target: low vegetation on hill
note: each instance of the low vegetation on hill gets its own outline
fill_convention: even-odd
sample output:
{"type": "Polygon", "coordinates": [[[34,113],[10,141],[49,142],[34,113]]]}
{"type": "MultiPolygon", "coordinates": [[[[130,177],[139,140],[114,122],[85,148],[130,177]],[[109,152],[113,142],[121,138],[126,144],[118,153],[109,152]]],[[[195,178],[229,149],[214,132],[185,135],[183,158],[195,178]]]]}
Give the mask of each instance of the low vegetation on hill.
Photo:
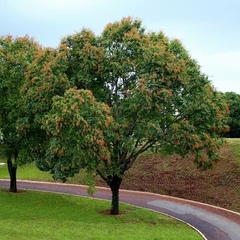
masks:
{"type": "MultiPolygon", "coordinates": [[[[220,152],[220,161],[214,166],[213,170],[201,171],[194,166],[191,155],[188,156],[183,159],[178,155],[161,157],[153,154],[143,154],[131,169],[127,172],[122,184],[122,189],[127,189],[152,192],[167,195],[193,200],[229,209],[240,213],[240,139],[228,139],[228,146],[223,147],[220,152]]],[[[100,178],[96,185],[105,186],[103,182],[100,178]]],[[[78,178],[74,178],[69,182],[76,182],[78,178]]]]}

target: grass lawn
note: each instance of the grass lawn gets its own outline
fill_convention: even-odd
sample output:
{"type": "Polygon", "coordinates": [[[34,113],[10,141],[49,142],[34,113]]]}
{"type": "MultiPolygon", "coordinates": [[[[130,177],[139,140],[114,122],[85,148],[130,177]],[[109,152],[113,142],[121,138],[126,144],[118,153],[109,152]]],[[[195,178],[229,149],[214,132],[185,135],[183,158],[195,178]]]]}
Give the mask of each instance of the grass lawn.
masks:
{"type": "Polygon", "coordinates": [[[131,239],[142,240],[147,239],[152,240],[156,239],[178,240],[199,240],[203,238],[195,231],[188,226],[176,220],[161,215],[157,213],[123,204],[120,206],[122,214],[115,216],[107,215],[104,210],[109,209],[109,201],[96,200],[74,196],[49,193],[29,191],[17,193],[8,193],[6,189],[0,188],[1,209],[0,214],[0,228],[1,230],[0,239],[5,240],[39,240],[37,239],[46,240],[65,240],[77,239],[92,240],[131,239]]]}
{"type": "MultiPolygon", "coordinates": [[[[17,172],[17,179],[27,180],[44,181],[53,181],[53,179],[50,174],[51,173],[45,172],[43,172],[36,168],[35,163],[30,163],[32,164],[28,164],[18,167],[17,172]]],[[[7,165],[3,165],[5,166],[0,166],[0,178],[5,179],[9,179],[9,173],[8,175],[7,165]]],[[[4,159],[0,159],[0,162],[5,162],[5,160],[4,159]]]]}

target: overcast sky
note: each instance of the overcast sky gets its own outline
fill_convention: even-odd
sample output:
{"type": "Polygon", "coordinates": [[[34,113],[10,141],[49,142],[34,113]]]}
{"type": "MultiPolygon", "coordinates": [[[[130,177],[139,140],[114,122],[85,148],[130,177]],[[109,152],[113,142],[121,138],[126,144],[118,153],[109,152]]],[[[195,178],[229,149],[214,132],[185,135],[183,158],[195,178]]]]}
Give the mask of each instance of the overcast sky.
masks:
{"type": "Polygon", "coordinates": [[[61,38],[67,35],[76,33],[84,27],[89,28],[97,34],[101,33],[106,25],[110,22],[118,21],[125,17],[129,16],[143,20],[143,25],[150,31],[163,31],[168,37],[180,39],[193,58],[197,60],[199,64],[202,68],[202,72],[208,75],[216,89],[223,92],[231,91],[240,94],[240,0],[0,0],[0,35],[4,35],[23,36],[28,35],[35,38],[41,45],[54,47],[58,46],[61,38]]]}

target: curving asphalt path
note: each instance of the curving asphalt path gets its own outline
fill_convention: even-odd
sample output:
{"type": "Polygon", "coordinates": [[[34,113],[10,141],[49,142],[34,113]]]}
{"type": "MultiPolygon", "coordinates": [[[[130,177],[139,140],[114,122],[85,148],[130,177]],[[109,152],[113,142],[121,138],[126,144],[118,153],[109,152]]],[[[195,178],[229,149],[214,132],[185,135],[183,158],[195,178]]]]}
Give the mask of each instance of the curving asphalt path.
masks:
{"type": "MultiPolygon", "coordinates": [[[[203,237],[203,239],[214,240],[240,240],[240,213],[231,211],[221,208],[201,203],[168,196],[151,193],[131,191],[124,190],[120,190],[120,200],[121,202],[149,209],[171,216],[185,222],[197,230],[203,237]]],[[[87,186],[81,185],[66,184],[29,181],[20,180],[18,183],[18,188],[61,193],[90,197],[87,191],[87,186]]],[[[111,200],[111,192],[109,188],[97,187],[98,191],[94,194],[94,198],[111,200]]],[[[9,180],[0,179],[0,187],[9,187],[9,180]]]]}

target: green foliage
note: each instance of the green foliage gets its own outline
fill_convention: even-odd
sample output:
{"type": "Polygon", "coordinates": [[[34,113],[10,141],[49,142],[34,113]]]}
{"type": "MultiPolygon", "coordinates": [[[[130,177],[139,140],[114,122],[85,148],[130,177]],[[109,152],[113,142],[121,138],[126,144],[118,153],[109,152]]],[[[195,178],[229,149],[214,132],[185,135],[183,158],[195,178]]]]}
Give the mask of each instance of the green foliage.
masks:
{"type": "Polygon", "coordinates": [[[226,100],[227,104],[229,105],[230,111],[229,122],[228,122],[230,129],[227,133],[224,134],[224,136],[231,138],[239,138],[240,136],[240,95],[236,93],[232,92],[227,92],[223,94],[223,95],[226,100]]]}
{"type": "Polygon", "coordinates": [[[72,176],[79,171],[79,168],[85,168],[89,170],[96,170],[96,166],[103,161],[103,165],[107,165],[110,160],[109,144],[114,136],[112,133],[114,130],[112,126],[113,119],[110,115],[110,109],[106,104],[97,102],[90,91],[86,90],[68,89],[63,97],[58,96],[54,97],[53,102],[52,109],[45,117],[43,121],[44,129],[51,135],[48,149],[45,158],[40,160],[44,162],[44,168],[46,168],[46,163],[48,163],[48,169],[43,170],[51,170],[54,175],[53,176],[57,179],[67,180],[67,177],[72,176]]]}
{"type": "MultiPolygon", "coordinates": [[[[22,150],[23,153],[27,144],[26,143],[24,133],[17,128],[17,124],[18,120],[22,117],[22,103],[20,97],[20,89],[22,85],[25,80],[25,76],[24,74],[27,68],[32,61],[36,53],[40,48],[38,44],[32,39],[27,36],[25,37],[14,38],[10,36],[0,37],[0,93],[1,97],[0,106],[0,128],[2,133],[1,142],[1,152],[10,159],[13,157],[17,160],[19,151],[22,150]]],[[[21,163],[21,162],[18,158],[18,162],[21,163]]]]}
{"type": "Polygon", "coordinates": [[[29,66],[25,75],[26,79],[21,89],[23,117],[18,120],[17,127],[20,131],[24,133],[28,143],[27,148],[30,149],[31,157],[38,162],[38,160],[44,157],[46,146],[49,140],[49,139],[46,133],[42,128],[42,117],[50,111],[53,97],[57,95],[63,95],[66,89],[70,88],[72,85],[69,81],[66,75],[67,67],[67,51],[65,52],[50,48],[44,48],[36,54],[33,62],[29,66]]]}
{"type": "Polygon", "coordinates": [[[66,53],[68,64],[67,62],[67,67],[66,72],[68,79],[79,89],[90,89],[95,97],[102,100],[105,98],[106,94],[109,90],[105,84],[104,79],[101,78],[101,64],[103,60],[103,49],[99,47],[99,43],[98,39],[91,30],[83,29],[82,31],[73,35],[70,35],[62,39],[60,47],[60,51],[63,53],[66,53]]]}

